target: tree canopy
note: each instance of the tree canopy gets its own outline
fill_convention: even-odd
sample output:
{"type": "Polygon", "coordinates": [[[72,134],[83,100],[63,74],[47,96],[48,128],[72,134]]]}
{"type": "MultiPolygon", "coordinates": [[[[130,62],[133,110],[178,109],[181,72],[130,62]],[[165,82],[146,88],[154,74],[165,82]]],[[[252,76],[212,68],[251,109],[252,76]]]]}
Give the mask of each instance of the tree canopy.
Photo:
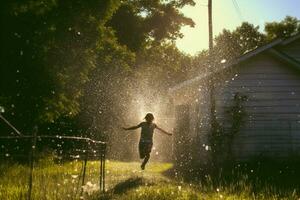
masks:
{"type": "Polygon", "coordinates": [[[232,31],[225,29],[218,35],[214,38],[214,47],[212,53],[213,58],[213,63],[209,63],[208,51],[204,50],[194,57],[193,65],[190,70],[192,74],[199,70],[192,68],[196,68],[200,66],[201,70],[207,70],[209,65],[217,66],[222,62],[226,62],[238,57],[277,38],[281,38],[283,39],[300,33],[300,21],[294,17],[288,16],[280,22],[271,22],[265,24],[265,32],[261,32],[259,26],[255,26],[247,22],[243,22],[242,24],[232,31]]]}
{"type": "Polygon", "coordinates": [[[267,35],[267,38],[270,40],[277,38],[285,38],[289,37],[298,33],[300,33],[300,20],[294,17],[288,16],[286,16],[282,21],[278,22],[274,22],[266,23],[265,27],[265,31],[267,35]]]}
{"type": "MultiPolygon", "coordinates": [[[[177,0],[166,2],[160,0],[150,1],[137,0],[131,1],[105,0],[89,0],[85,1],[77,0],[26,0],[22,1],[12,0],[1,1],[1,55],[0,104],[5,107],[7,118],[23,131],[27,132],[35,125],[45,126],[45,130],[55,127],[60,127],[62,123],[79,120],[82,116],[91,115],[108,110],[111,116],[117,116],[110,110],[121,101],[116,94],[122,95],[122,85],[127,84],[130,78],[139,66],[136,60],[138,53],[163,43],[168,43],[181,36],[180,28],[185,25],[193,26],[193,21],[182,14],[179,9],[186,5],[194,5],[193,0],[177,0]],[[97,104],[87,104],[97,100],[97,104]],[[94,107],[92,113],[90,107],[94,107]],[[95,107],[90,105],[100,105],[95,107]]],[[[98,126],[103,127],[108,123],[107,119],[102,118],[98,126]]],[[[86,126],[92,126],[88,122],[86,126]]]]}

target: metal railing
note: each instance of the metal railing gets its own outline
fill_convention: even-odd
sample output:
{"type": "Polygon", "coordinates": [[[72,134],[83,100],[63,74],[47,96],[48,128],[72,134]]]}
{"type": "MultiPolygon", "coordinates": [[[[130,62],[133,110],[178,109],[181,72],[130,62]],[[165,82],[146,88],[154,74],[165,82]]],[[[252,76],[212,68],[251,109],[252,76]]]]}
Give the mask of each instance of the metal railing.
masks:
{"type": "MultiPolygon", "coordinates": [[[[82,153],[81,157],[83,157],[82,176],[81,185],[83,186],[85,183],[86,168],[89,157],[93,156],[93,157],[99,159],[100,163],[100,171],[99,180],[100,192],[105,192],[105,167],[106,143],[101,141],[93,140],[89,138],[80,137],[72,136],[63,136],[59,135],[55,136],[47,135],[37,135],[37,131],[33,131],[33,135],[8,136],[0,136],[0,141],[13,141],[26,140],[22,142],[30,142],[30,146],[29,152],[21,154],[15,156],[19,156],[28,157],[30,173],[28,179],[28,187],[27,200],[31,200],[32,194],[33,180],[34,166],[34,162],[37,156],[36,155],[37,144],[43,140],[50,139],[54,141],[58,139],[61,140],[79,141],[84,144],[84,148],[81,148],[81,153],[82,153]]],[[[5,151],[2,156],[7,157],[8,155],[5,151]]],[[[9,154],[12,158],[15,154],[9,154]]]]}

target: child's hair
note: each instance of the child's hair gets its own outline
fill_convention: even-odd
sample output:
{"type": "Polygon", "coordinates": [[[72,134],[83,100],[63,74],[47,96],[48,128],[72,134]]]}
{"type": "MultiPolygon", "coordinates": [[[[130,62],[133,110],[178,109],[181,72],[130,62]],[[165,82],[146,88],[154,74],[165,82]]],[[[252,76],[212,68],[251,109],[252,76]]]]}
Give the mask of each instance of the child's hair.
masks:
{"type": "Polygon", "coordinates": [[[145,120],[148,122],[152,122],[154,119],[154,117],[152,113],[147,113],[145,117],[145,120]]]}

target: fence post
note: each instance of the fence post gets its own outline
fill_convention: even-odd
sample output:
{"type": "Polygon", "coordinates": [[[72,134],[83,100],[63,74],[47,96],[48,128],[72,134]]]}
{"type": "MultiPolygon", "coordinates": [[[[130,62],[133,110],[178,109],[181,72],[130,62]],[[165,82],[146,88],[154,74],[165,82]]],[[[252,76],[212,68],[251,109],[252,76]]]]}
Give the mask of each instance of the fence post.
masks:
{"type": "MultiPolygon", "coordinates": [[[[86,150],[85,154],[84,163],[83,169],[82,182],[82,186],[84,186],[85,180],[86,168],[88,156],[88,152],[87,148],[86,148],[85,152],[86,150]]],[[[85,146],[87,147],[87,145],[85,146]]]]}
{"type": "Polygon", "coordinates": [[[99,150],[100,156],[100,167],[99,182],[99,189],[101,192],[102,188],[102,183],[103,181],[102,176],[103,172],[102,174],[103,168],[103,144],[100,144],[102,145],[98,145],[100,146],[99,150]]]}
{"type": "Polygon", "coordinates": [[[102,144],[101,143],[99,151],[100,153],[100,168],[99,185],[100,186],[99,189],[100,191],[105,192],[105,161],[106,147],[106,143],[102,144]]]}
{"type": "Polygon", "coordinates": [[[28,196],[28,200],[31,200],[32,189],[33,181],[33,175],[34,161],[35,153],[37,138],[38,127],[36,125],[33,130],[32,142],[31,146],[31,150],[29,156],[30,173],[29,177],[29,181],[28,196]]]}
{"type": "Polygon", "coordinates": [[[103,175],[102,174],[103,181],[103,192],[105,192],[105,163],[106,157],[105,159],[106,155],[106,143],[104,144],[103,155],[103,171],[102,169],[103,175]]]}

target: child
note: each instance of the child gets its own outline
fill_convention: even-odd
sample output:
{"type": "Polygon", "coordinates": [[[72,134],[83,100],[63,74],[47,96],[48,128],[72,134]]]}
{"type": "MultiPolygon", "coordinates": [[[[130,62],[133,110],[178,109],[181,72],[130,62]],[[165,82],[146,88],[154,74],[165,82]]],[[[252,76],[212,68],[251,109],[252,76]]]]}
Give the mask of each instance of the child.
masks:
{"type": "Polygon", "coordinates": [[[172,134],[160,128],[154,123],[153,124],[154,117],[152,113],[147,113],[145,117],[146,122],[141,122],[139,125],[130,127],[128,128],[122,128],[125,130],[134,130],[141,127],[141,134],[139,144],[139,154],[141,159],[144,159],[141,165],[141,169],[144,170],[147,163],[150,157],[151,149],[152,151],[153,139],[153,135],[154,129],[158,129],[159,130],[163,133],[171,136],[172,134]]]}

